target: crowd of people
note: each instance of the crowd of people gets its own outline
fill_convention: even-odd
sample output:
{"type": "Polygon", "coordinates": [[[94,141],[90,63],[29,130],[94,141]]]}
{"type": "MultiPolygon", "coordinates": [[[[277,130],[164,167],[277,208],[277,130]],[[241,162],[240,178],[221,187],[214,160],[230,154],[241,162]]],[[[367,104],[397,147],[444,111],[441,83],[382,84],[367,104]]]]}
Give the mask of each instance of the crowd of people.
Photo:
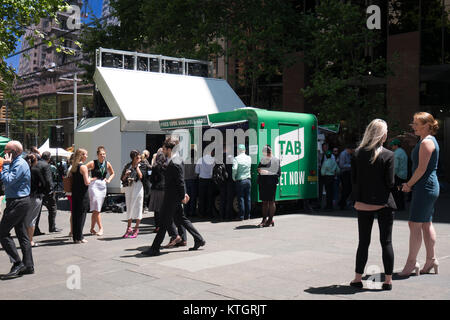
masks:
{"type": "MultiPolygon", "coordinates": [[[[335,147],[331,152],[327,143],[323,144],[318,163],[320,173],[318,207],[322,203],[323,187],[326,192],[326,210],[332,210],[335,204],[342,209],[353,206],[358,215],[359,242],[356,259],[355,278],[349,285],[362,288],[361,281],[367,259],[373,220],[377,215],[380,228],[380,239],[386,276],[382,289],[391,290],[394,255],[392,247],[393,212],[404,209],[404,193],[412,193],[410,213],[410,253],[401,275],[408,276],[411,272],[428,273],[432,268],[438,273],[438,262],[435,255],[436,236],[432,223],[435,201],[440,193],[436,173],[440,147],[434,137],[439,126],[430,114],[421,112],[414,115],[413,129],[420,139],[412,153],[412,175],[408,176],[408,158],[398,139],[391,140],[392,151],[383,147],[388,137],[387,125],[384,120],[375,119],[367,127],[360,144],[355,150],[349,145],[341,152],[335,147]],[[421,271],[416,260],[423,239],[425,243],[427,257],[425,265],[421,271]]],[[[194,246],[189,250],[196,250],[207,243],[188,218],[198,214],[202,217],[213,217],[213,187],[217,188],[220,194],[219,217],[225,220],[242,220],[251,218],[251,157],[247,155],[245,144],[238,144],[236,157],[226,146],[220,162],[214,152],[207,153],[194,164],[184,163],[176,151],[178,143],[177,139],[167,138],[150,161],[150,151],[130,151],[130,161],[123,167],[120,179],[125,191],[127,226],[122,238],[137,238],[144,208],[154,212],[155,230],[156,235],[150,248],[142,255],[155,256],[160,254],[160,249],[187,245],[186,230],[194,239],[194,246]],[[239,214],[234,217],[233,200],[236,194],[238,200],[239,214]],[[167,232],[170,238],[166,246],[160,247],[167,232]]],[[[6,146],[0,178],[5,190],[6,205],[0,225],[0,240],[13,265],[10,272],[2,277],[8,278],[35,273],[32,255],[33,237],[41,233],[38,226],[43,204],[48,208],[49,232],[60,232],[55,224],[56,208],[55,189],[50,166],[51,156],[49,152],[31,152],[24,157],[21,142],[11,140],[6,146]],[[19,256],[9,232],[14,228],[23,254],[23,260],[19,256]]],[[[66,177],[69,186],[66,191],[71,210],[69,235],[76,244],[88,243],[83,234],[87,212],[92,212],[90,234],[100,236],[104,235],[101,214],[107,191],[107,185],[115,176],[114,168],[106,159],[106,149],[100,145],[97,150],[97,159],[86,163],[88,156],[87,150],[80,148],[72,155],[66,177]]],[[[258,227],[274,226],[275,196],[281,173],[280,160],[272,154],[271,146],[267,145],[262,148],[262,156],[257,168],[257,180],[259,197],[262,203],[262,220],[258,227]]],[[[191,156],[194,160],[196,150],[192,148],[191,156]]]]}

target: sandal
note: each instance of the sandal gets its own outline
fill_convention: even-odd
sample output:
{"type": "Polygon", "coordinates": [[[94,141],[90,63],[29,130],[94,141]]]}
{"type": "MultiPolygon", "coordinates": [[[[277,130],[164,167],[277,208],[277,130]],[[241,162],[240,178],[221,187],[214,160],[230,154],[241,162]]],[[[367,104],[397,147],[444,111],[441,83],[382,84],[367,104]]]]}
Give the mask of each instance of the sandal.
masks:
{"type": "Polygon", "coordinates": [[[136,238],[139,232],[139,228],[135,228],[132,234],[132,235],[129,236],[129,238],[136,238]]]}
{"type": "Polygon", "coordinates": [[[121,237],[126,238],[127,238],[131,235],[133,231],[131,227],[127,228],[127,229],[126,233],[121,237]]]}

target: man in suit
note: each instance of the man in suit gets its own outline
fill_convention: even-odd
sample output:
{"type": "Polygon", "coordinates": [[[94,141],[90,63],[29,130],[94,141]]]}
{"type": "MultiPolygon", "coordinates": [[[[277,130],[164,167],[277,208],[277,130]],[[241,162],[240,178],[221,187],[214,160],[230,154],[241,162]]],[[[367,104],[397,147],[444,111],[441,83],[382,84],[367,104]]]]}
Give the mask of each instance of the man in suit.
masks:
{"type": "MultiPolygon", "coordinates": [[[[54,190],[54,186],[51,168],[49,163],[51,158],[50,152],[46,151],[42,153],[41,160],[38,161],[36,167],[40,169],[43,175],[46,182],[44,191],[43,204],[47,207],[48,211],[49,233],[57,232],[63,231],[60,229],[56,228],[55,222],[56,214],[57,210],[56,197],[54,190]]],[[[39,224],[41,212],[39,212],[36,222],[36,226],[34,236],[45,234],[40,231],[39,224]]]]}
{"type": "MultiPolygon", "coordinates": [[[[168,165],[166,169],[165,176],[164,196],[161,211],[161,225],[150,249],[141,254],[148,256],[156,256],[160,255],[160,248],[165,236],[166,231],[172,228],[173,221],[177,225],[184,226],[189,233],[194,237],[194,246],[188,250],[196,250],[200,247],[206,245],[203,238],[184,214],[182,204],[186,204],[189,200],[189,197],[186,193],[184,179],[184,164],[182,160],[174,150],[176,143],[172,138],[167,138],[163,145],[163,151],[168,161],[168,165]]],[[[175,239],[170,243],[178,243],[183,240],[178,234],[175,239]]]]}

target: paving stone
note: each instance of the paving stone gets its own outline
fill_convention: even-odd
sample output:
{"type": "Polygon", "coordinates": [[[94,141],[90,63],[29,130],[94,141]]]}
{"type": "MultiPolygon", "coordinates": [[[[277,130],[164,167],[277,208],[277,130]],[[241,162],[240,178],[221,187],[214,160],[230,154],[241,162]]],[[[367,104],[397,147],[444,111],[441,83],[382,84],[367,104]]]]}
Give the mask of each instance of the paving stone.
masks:
{"type": "MultiPolygon", "coordinates": [[[[162,251],[163,255],[156,257],[145,257],[139,254],[150,246],[155,236],[151,231],[154,227],[146,223],[142,224],[142,233],[135,239],[121,239],[125,228],[124,215],[106,213],[102,214],[106,235],[99,237],[86,235],[87,244],[76,245],[66,236],[69,229],[69,213],[61,210],[57,215],[57,226],[64,229],[63,233],[42,235],[34,238],[41,246],[33,249],[36,274],[1,282],[0,299],[64,299],[115,300],[120,299],[245,300],[269,300],[273,299],[316,300],[397,300],[420,299],[431,300],[450,299],[450,223],[434,223],[437,234],[436,254],[440,262],[439,275],[423,275],[403,280],[394,279],[392,292],[373,290],[354,291],[348,284],[354,275],[354,267],[358,239],[356,215],[346,212],[276,215],[274,228],[255,228],[261,218],[234,222],[213,223],[206,221],[193,223],[207,241],[206,246],[194,252],[185,247],[162,251]],[[81,273],[81,290],[71,290],[67,288],[67,281],[72,274],[67,272],[69,266],[79,266],[81,273]]],[[[395,259],[394,272],[401,271],[408,255],[409,227],[404,213],[394,222],[393,241],[395,259]]],[[[376,221],[373,228],[365,279],[372,275],[380,286],[383,280],[383,266],[378,227],[376,221]]],[[[0,251],[0,273],[7,273],[12,266],[4,251],[0,251]]],[[[417,260],[423,265],[426,254],[423,245],[417,260]]],[[[443,200],[447,203],[439,208],[450,208],[450,197],[443,200]]],[[[193,238],[188,234],[188,245],[193,246],[193,238]]],[[[44,219],[40,228],[45,231],[46,225],[44,219]]],[[[83,231],[88,231],[88,222],[83,231]]]]}

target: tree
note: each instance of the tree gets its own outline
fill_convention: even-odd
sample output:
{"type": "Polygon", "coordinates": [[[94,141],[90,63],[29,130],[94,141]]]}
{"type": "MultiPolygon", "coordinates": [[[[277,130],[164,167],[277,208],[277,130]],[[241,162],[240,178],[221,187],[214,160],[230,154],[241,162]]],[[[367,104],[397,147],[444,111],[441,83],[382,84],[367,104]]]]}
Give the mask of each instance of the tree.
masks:
{"type": "Polygon", "coordinates": [[[258,81],[266,81],[277,75],[281,76],[283,68],[293,62],[288,56],[299,49],[299,39],[301,32],[299,25],[301,17],[299,9],[293,1],[279,0],[268,1],[260,0],[236,0],[227,2],[224,19],[223,35],[229,42],[226,53],[228,57],[236,59],[242,67],[239,75],[239,81],[242,86],[250,88],[250,105],[255,105],[257,93],[258,81]]]}
{"type": "MultiPolygon", "coordinates": [[[[38,1],[32,0],[3,0],[0,9],[0,14],[2,18],[0,25],[0,77],[2,86],[12,83],[14,76],[14,70],[8,66],[4,59],[15,52],[18,41],[25,33],[27,28],[34,24],[37,24],[41,18],[48,17],[56,18],[56,13],[68,7],[64,0],[42,0],[38,1]]],[[[34,38],[25,39],[31,42],[30,45],[34,46],[34,38]]],[[[38,32],[36,36],[41,36],[38,32]]]]}
{"type": "MultiPolygon", "coordinates": [[[[304,33],[305,62],[310,69],[310,84],[301,92],[317,113],[320,123],[341,123],[346,131],[345,141],[356,141],[356,136],[360,136],[365,125],[375,117],[385,116],[384,90],[378,90],[375,81],[385,78],[388,68],[385,57],[372,56],[368,54],[370,48],[375,48],[380,42],[381,31],[369,30],[366,26],[367,17],[363,8],[350,2],[345,2],[330,0],[324,0],[315,8],[315,12],[309,12],[304,16],[302,28],[304,33]]],[[[380,84],[378,89],[382,89],[384,85],[380,84]]]]}

